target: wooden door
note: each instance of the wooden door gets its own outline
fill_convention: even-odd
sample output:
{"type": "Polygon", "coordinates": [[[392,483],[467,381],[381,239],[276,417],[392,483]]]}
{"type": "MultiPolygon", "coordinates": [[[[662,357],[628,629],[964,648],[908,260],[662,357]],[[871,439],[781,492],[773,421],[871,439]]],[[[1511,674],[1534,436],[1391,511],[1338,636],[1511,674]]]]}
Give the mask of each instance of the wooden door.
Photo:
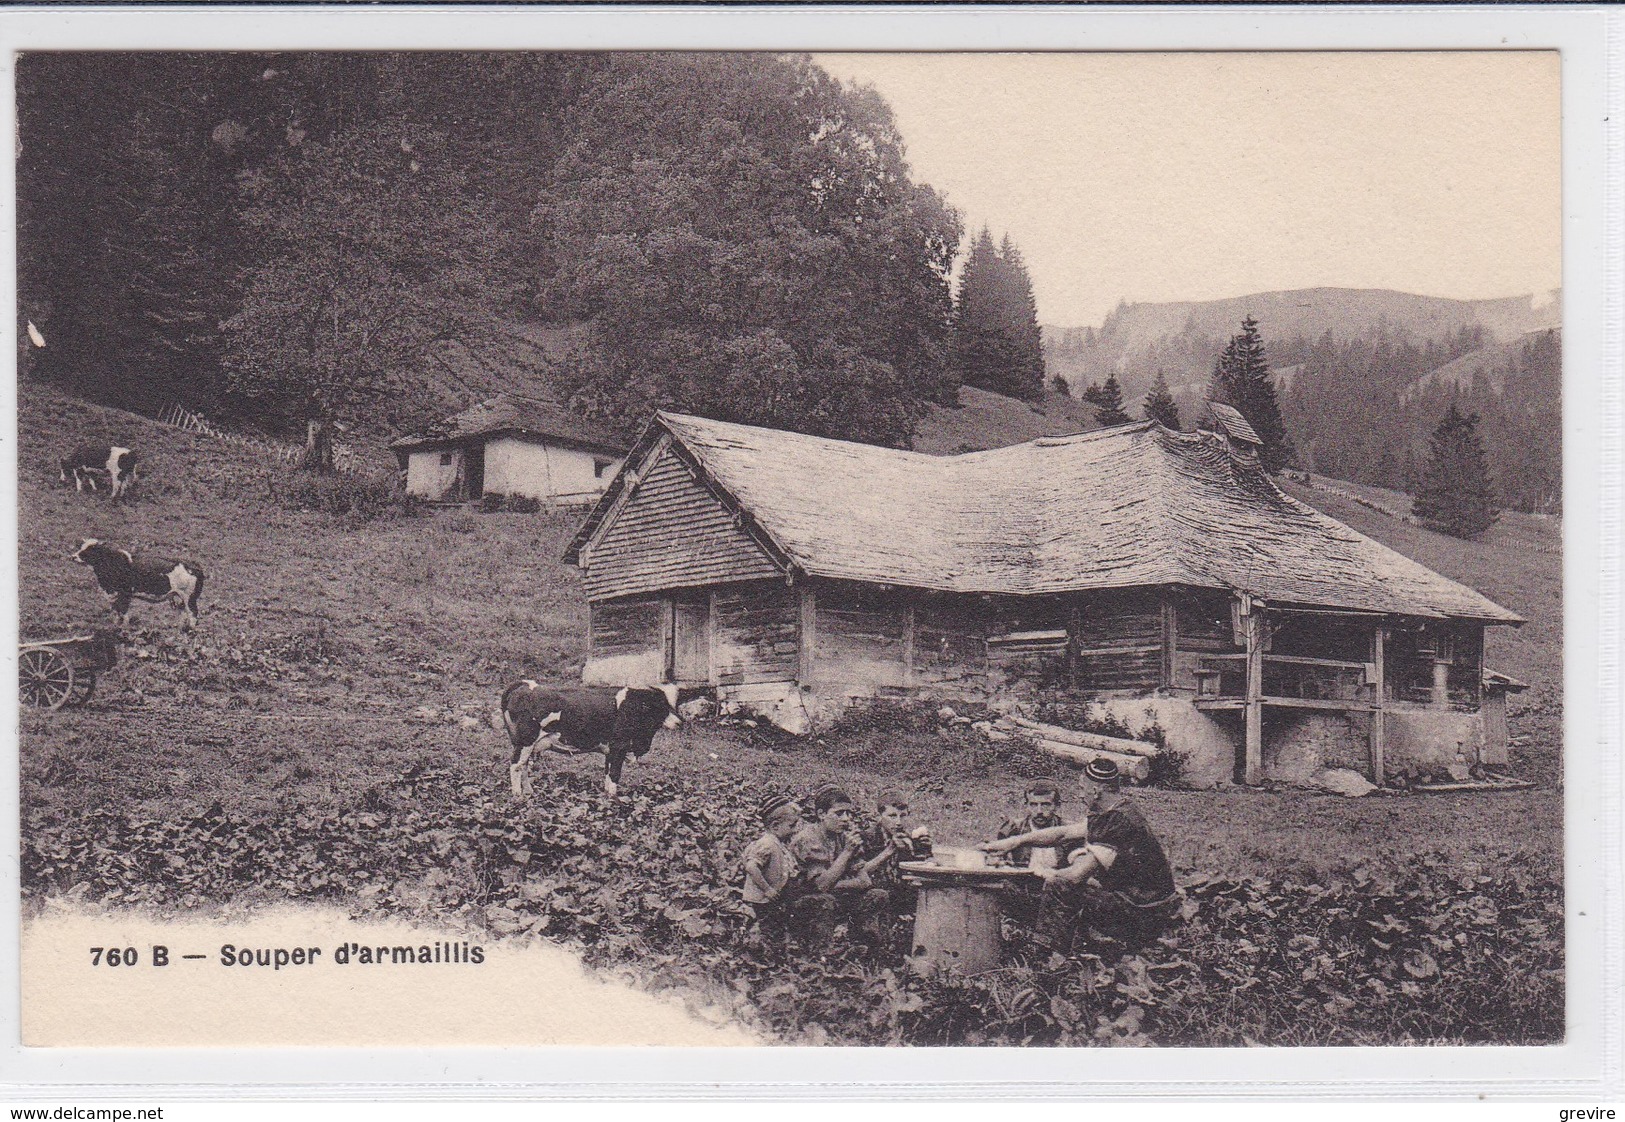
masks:
{"type": "Polygon", "coordinates": [[[708,599],[680,600],[673,601],[672,643],[670,665],[672,681],[682,683],[707,683],[710,678],[710,616],[708,599]]]}

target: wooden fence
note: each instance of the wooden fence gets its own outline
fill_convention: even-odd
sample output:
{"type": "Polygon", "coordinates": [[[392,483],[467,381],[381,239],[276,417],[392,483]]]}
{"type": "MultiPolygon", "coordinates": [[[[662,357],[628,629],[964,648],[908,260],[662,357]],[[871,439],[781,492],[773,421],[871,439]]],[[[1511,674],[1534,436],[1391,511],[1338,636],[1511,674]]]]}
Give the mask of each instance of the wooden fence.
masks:
{"type": "MultiPolygon", "coordinates": [[[[308,451],[304,446],[274,441],[267,438],[252,436],[223,429],[209,421],[202,415],[177,404],[171,404],[162,410],[157,418],[160,423],[185,431],[213,438],[233,447],[241,448],[276,459],[284,465],[295,468],[303,466],[308,451]]],[[[335,443],[333,450],[334,465],[337,470],[351,472],[359,468],[359,460],[348,446],[335,443]]]]}

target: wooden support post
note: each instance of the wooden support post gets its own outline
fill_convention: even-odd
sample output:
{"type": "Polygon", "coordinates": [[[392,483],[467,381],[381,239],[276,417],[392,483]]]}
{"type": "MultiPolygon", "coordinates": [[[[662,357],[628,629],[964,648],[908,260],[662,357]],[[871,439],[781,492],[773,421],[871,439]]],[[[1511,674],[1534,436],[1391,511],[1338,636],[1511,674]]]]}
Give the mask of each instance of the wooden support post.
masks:
{"type": "Polygon", "coordinates": [[[720,684],[720,677],[717,656],[717,633],[718,599],[717,591],[713,588],[708,593],[707,630],[706,648],[707,646],[708,681],[714,687],[720,684]]]}
{"type": "Polygon", "coordinates": [[[1448,676],[1451,663],[1447,658],[1436,657],[1433,663],[1430,702],[1431,707],[1435,709],[1445,709],[1449,708],[1448,683],[1448,676]]]}
{"type": "Polygon", "coordinates": [[[1245,685],[1245,728],[1243,782],[1248,785],[1256,785],[1262,781],[1262,714],[1265,620],[1262,608],[1244,593],[1241,602],[1241,612],[1247,653],[1245,685]]]}
{"type": "Polygon", "coordinates": [[[676,665],[676,634],[675,617],[677,609],[675,599],[671,597],[664,597],[661,601],[661,643],[663,654],[663,680],[669,682],[676,681],[675,673],[676,665]]]}
{"type": "Polygon", "coordinates": [[[914,658],[916,623],[915,603],[910,599],[905,609],[905,625],[903,645],[904,679],[905,686],[912,688],[915,684],[914,658]]]}
{"type": "Polygon", "coordinates": [[[1385,663],[1386,630],[1380,623],[1373,631],[1372,651],[1374,670],[1374,707],[1370,719],[1370,765],[1372,782],[1380,786],[1385,782],[1385,710],[1386,696],[1385,663]]]}
{"type": "Polygon", "coordinates": [[[1177,644],[1177,608],[1172,598],[1165,591],[1161,598],[1162,663],[1161,684],[1166,689],[1171,690],[1175,687],[1177,644]]]}
{"type": "Polygon", "coordinates": [[[1075,598],[1069,607],[1066,626],[1067,632],[1067,642],[1065,654],[1065,672],[1067,685],[1076,688],[1080,661],[1079,652],[1081,640],[1082,608],[1075,598]]]}
{"type": "Polygon", "coordinates": [[[816,641],[816,597],[813,589],[804,582],[799,591],[798,665],[797,676],[798,684],[804,688],[812,686],[815,669],[816,641]]]}

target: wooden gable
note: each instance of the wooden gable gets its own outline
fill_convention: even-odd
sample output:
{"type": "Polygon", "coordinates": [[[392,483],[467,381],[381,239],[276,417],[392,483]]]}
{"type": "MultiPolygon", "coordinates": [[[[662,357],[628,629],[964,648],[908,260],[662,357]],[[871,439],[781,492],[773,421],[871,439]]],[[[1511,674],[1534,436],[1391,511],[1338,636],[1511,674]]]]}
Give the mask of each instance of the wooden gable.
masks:
{"type": "Polygon", "coordinates": [[[589,601],[688,587],[698,587],[781,576],[782,569],[747,532],[736,517],[697,477],[669,444],[655,454],[631,492],[610,515],[584,551],[583,578],[589,601]]]}

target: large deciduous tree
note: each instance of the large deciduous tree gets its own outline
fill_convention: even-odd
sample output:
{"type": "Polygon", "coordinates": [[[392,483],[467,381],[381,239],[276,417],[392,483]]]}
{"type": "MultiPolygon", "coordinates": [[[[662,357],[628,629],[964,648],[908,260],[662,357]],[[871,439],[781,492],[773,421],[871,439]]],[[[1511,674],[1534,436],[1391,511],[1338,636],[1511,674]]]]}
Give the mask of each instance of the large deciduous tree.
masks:
{"type": "Polygon", "coordinates": [[[258,233],[262,256],[242,277],[240,310],[224,323],[226,367],[232,388],[271,416],[306,420],[316,468],[330,467],[327,425],[357,416],[388,420],[397,410],[399,390],[411,384],[435,358],[436,347],[450,341],[478,348],[499,337],[508,292],[502,244],[485,195],[470,186],[469,162],[440,135],[397,122],[372,122],[336,135],[328,141],[291,147],[245,179],[245,222],[258,233]]]}
{"type": "Polygon", "coordinates": [[[1463,414],[1453,401],[1429,439],[1429,458],[1413,501],[1413,514],[1424,526],[1461,538],[1476,538],[1497,521],[1498,511],[1485,455],[1478,432],[1479,416],[1475,413],[1463,414]]]}
{"type": "Polygon", "coordinates": [[[577,355],[563,365],[567,390],[590,411],[630,426],[662,406],[727,419],[879,443],[906,446],[923,401],[953,401],[957,390],[946,358],[951,307],[947,276],[959,236],[958,219],[930,188],[912,183],[889,108],[870,90],[846,88],[800,56],[663,54],[614,56],[584,87],[564,130],[575,140],[560,159],[534,217],[552,270],[541,288],[541,310],[552,320],[586,323],[577,355]]]}
{"type": "Polygon", "coordinates": [[[1249,316],[1242,322],[1242,332],[1231,337],[1216,364],[1209,393],[1210,399],[1228,404],[1237,409],[1250,424],[1263,442],[1260,457],[1265,469],[1273,474],[1281,471],[1292,459],[1293,447],[1282,418],[1264,345],[1256,320],[1249,316]]]}

